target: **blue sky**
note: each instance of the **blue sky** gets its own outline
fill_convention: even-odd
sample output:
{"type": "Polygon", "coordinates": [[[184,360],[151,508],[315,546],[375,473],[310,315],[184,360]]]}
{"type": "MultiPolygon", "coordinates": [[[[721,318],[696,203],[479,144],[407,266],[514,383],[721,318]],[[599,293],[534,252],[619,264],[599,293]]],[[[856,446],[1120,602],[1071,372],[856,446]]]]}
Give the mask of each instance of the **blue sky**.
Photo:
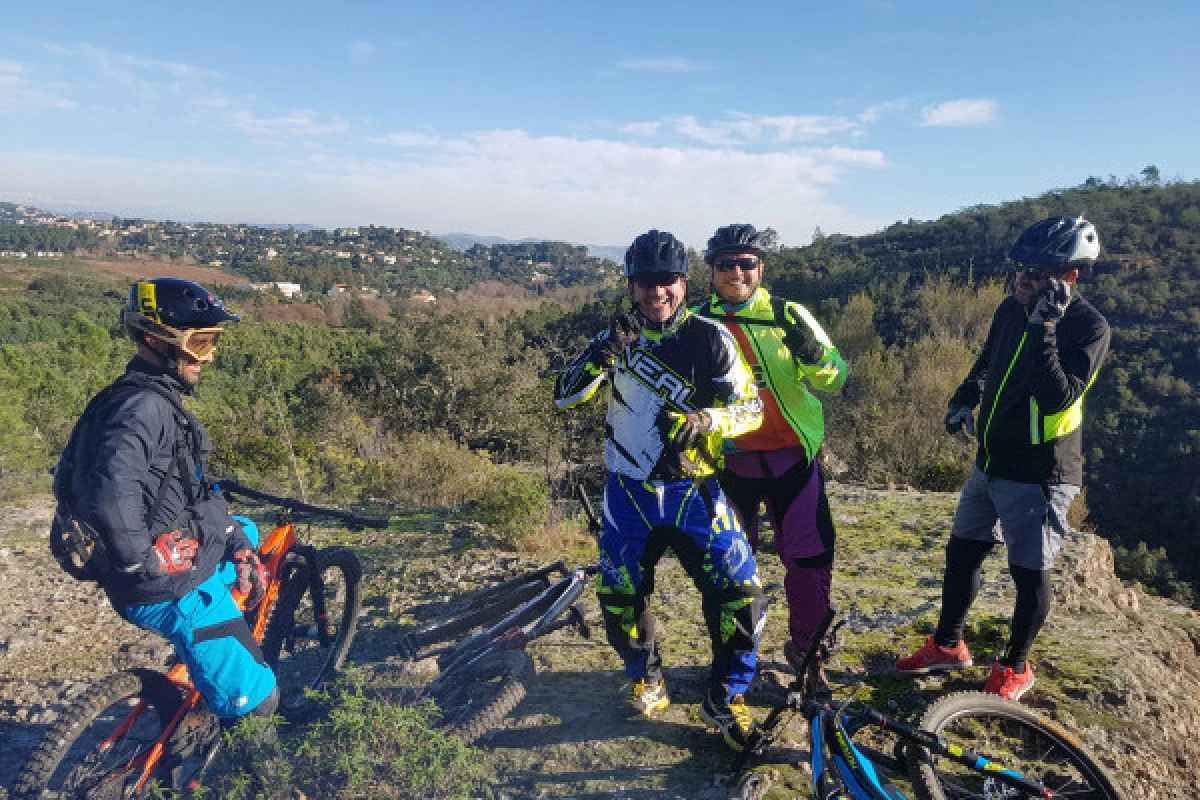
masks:
{"type": "Polygon", "coordinates": [[[715,227],[739,220],[776,228],[786,244],[806,244],[815,229],[863,234],[904,218],[930,219],[969,205],[1009,200],[1111,174],[1123,178],[1155,163],[1166,180],[1200,178],[1200,2],[895,2],[856,0],[840,3],[429,2],[413,3],[8,3],[0,33],[0,200],[186,220],[314,223],[323,226],[369,224],[618,245],[650,227],[668,229],[698,247],[715,227]]]}

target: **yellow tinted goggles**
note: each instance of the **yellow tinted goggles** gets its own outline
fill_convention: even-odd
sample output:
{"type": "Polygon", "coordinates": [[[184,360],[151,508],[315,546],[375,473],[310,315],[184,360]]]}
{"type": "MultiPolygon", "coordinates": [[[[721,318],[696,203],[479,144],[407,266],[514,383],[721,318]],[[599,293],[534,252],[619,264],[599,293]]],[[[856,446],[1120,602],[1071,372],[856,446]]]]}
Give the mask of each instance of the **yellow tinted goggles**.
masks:
{"type": "Polygon", "coordinates": [[[223,330],[217,327],[180,330],[170,329],[172,336],[164,339],[197,361],[207,360],[215,351],[223,330]]]}

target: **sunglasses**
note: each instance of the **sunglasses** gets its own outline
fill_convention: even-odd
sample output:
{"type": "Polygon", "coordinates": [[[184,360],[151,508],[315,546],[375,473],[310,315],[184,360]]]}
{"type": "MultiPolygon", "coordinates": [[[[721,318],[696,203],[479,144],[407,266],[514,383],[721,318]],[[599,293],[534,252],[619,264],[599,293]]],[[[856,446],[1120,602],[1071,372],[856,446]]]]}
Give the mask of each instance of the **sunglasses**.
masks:
{"type": "Polygon", "coordinates": [[[657,272],[635,276],[631,279],[636,286],[643,289],[649,289],[653,288],[673,285],[684,276],[676,273],[657,272]]]}
{"type": "Polygon", "coordinates": [[[748,255],[731,258],[719,258],[713,261],[713,267],[716,271],[724,273],[739,269],[743,271],[752,271],[760,267],[761,261],[757,256],[748,255]]]}

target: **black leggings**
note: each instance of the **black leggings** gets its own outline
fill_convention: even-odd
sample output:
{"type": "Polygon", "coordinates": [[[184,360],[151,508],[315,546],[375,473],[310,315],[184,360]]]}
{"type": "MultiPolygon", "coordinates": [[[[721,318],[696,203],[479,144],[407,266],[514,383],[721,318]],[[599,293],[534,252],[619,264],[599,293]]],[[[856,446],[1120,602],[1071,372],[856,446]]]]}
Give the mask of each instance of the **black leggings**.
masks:
{"type": "MultiPolygon", "coordinates": [[[[962,640],[967,613],[979,591],[981,565],[995,544],[951,536],[946,549],[946,567],[943,585],[941,614],[934,636],[935,643],[946,648],[953,647],[962,640]]],[[[1022,667],[1036,637],[1048,616],[1052,600],[1052,587],[1048,571],[1029,569],[1010,564],[1008,568],[1016,586],[1017,596],[1011,623],[1010,641],[1001,662],[1012,668],[1022,667]]]]}

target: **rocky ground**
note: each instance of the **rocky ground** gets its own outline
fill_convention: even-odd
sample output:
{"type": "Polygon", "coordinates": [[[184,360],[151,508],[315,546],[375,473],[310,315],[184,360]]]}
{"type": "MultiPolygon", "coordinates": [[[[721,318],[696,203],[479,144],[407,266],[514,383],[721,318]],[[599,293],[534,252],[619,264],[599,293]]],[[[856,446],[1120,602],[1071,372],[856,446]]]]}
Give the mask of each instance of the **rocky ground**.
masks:
{"type": "MultiPolygon", "coordinates": [[[[726,798],[730,792],[732,760],[718,739],[704,730],[697,713],[709,661],[698,596],[676,564],[668,559],[660,571],[657,598],[672,706],[654,723],[629,718],[623,710],[619,661],[603,641],[594,597],[587,598],[597,635],[588,641],[567,630],[532,645],[539,673],[509,725],[481,742],[500,775],[496,791],[509,797],[634,798],[726,798]]],[[[1056,579],[1057,604],[1034,654],[1038,683],[1024,700],[1076,732],[1133,799],[1200,798],[1194,767],[1200,758],[1200,615],[1121,584],[1113,575],[1111,553],[1104,541],[1083,534],[1071,542],[1056,579]]],[[[848,617],[846,642],[830,669],[834,681],[861,681],[862,696],[899,717],[912,718],[944,691],[980,687],[993,656],[1002,649],[1013,594],[1001,557],[990,558],[967,638],[979,665],[962,676],[911,681],[892,674],[891,660],[919,645],[936,620],[944,539],[957,497],[834,485],[830,493],[840,536],[833,593],[848,617]]],[[[40,733],[76,691],[119,666],[161,663],[168,653],[158,640],[119,620],[98,592],[68,579],[52,562],[45,544],[51,506],[42,498],[22,508],[0,509],[0,586],[6,605],[0,620],[0,786],[8,786],[40,733]]],[[[458,594],[560,556],[556,553],[520,554],[489,549],[472,528],[425,515],[404,519],[391,530],[353,539],[366,567],[366,607],[351,659],[380,676],[405,674],[407,668],[393,653],[403,630],[458,594]]],[[[779,650],[786,627],[779,561],[768,550],[759,559],[773,601],[763,647],[764,670],[749,701],[765,710],[785,676],[779,650]]],[[[770,777],[769,797],[807,797],[803,727],[795,724],[759,770],[770,777]]],[[[564,554],[570,563],[585,563],[593,554],[584,549],[564,554]]],[[[347,543],[348,534],[313,532],[312,538],[347,543]]]]}

